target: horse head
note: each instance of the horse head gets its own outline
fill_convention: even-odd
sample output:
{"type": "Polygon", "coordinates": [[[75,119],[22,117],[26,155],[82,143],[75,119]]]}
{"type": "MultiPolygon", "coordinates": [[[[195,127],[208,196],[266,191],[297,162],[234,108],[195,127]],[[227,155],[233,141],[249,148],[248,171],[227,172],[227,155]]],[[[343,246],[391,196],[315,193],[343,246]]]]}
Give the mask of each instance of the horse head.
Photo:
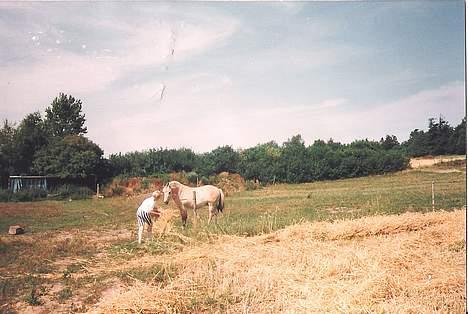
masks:
{"type": "Polygon", "coordinates": [[[168,204],[169,202],[169,197],[173,194],[178,192],[178,182],[174,181],[171,181],[164,186],[162,191],[163,193],[163,200],[164,204],[168,204]]]}

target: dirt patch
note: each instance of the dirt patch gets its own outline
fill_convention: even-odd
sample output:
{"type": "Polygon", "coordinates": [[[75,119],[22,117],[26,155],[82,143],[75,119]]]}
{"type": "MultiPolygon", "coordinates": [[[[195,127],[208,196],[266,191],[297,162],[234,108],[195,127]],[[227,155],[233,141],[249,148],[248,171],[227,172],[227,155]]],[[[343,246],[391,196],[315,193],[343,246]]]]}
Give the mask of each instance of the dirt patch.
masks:
{"type": "Polygon", "coordinates": [[[436,173],[459,173],[464,171],[457,169],[440,169],[432,167],[430,168],[421,168],[419,169],[420,171],[436,173]]]}
{"type": "Polygon", "coordinates": [[[127,241],[132,239],[132,232],[126,229],[121,230],[117,229],[104,231],[71,229],[66,231],[53,231],[37,233],[30,233],[19,236],[0,236],[1,251],[0,258],[0,304],[7,304],[6,309],[23,313],[83,312],[98,301],[103,290],[114,282],[109,282],[109,272],[93,273],[89,270],[102,262],[108,254],[101,254],[115,243],[121,241],[127,241]],[[8,253],[3,255],[3,251],[8,253]]]}
{"type": "Polygon", "coordinates": [[[329,212],[333,214],[342,213],[352,213],[357,212],[360,210],[355,208],[341,207],[332,207],[330,208],[325,208],[324,210],[329,212]]]}
{"type": "Polygon", "coordinates": [[[423,214],[412,213],[396,216],[370,217],[356,220],[331,223],[306,223],[289,227],[269,235],[247,238],[232,236],[221,236],[212,243],[189,248],[172,256],[166,261],[177,267],[179,274],[164,286],[139,283],[120,294],[102,300],[95,312],[102,313],[159,312],[244,312],[261,313],[284,312],[304,313],[333,312],[396,312],[400,313],[441,312],[464,312],[464,273],[465,265],[464,218],[466,211],[454,211],[423,214]]]}
{"type": "Polygon", "coordinates": [[[410,163],[410,167],[414,169],[418,168],[429,167],[441,163],[446,163],[451,162],[457,160],[466,160],[466,156],[439,156],[437,157],[430,156],[426,157],[421,157],[411,158],[410,163]]]}
{"type": "Polygon", "coordinates": [[[59,204],[55,204],[50,202],[35,202],[33,203],[29,202],[21,203],[23,202],[13,203],[4,203],[0,202],[0,217],[15,217],[20,215],[24,215],[24,213],[31,217],[52,217],[57,215],[61,213],[62,208],[59,204]]]}

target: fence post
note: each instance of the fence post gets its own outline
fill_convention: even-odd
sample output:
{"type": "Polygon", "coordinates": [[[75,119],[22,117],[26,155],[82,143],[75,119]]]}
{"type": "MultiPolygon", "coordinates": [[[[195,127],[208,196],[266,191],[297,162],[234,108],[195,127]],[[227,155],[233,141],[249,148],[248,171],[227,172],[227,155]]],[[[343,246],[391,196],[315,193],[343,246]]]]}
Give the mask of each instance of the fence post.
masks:
{"type": "Polygon", "coordinates": [[[196,192],[194,189],[193,194],[193,199],[194,205],[193,203],[194,219],[194,223],[197,224],[198,218],[198,214],[196,210],[196,192]]]}
{"type": "Polygon", "coordinates": [[[434,185],[434,181],[432,181],[432,210],[435,211],[435,196],[434,185]]]}
{"type": "Polygon", "coordinates": [[[194,205],[193,208],[195,212],[196,210],[196,191],[193,191],[193,197],[194,205]]]}
{"type": "Polygon", "coordinates": [[[100,192],[100,188],[99,184],[97,184],[96,197],[99,198],[100,192]]]}

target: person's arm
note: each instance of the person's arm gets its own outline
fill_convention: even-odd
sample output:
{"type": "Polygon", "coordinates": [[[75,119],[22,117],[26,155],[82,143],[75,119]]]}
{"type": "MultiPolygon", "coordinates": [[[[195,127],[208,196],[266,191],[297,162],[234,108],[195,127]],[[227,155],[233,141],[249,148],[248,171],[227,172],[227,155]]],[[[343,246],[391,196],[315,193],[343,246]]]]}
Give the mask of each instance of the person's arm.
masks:
{"type": "Polygon", "coordinates": [[[154,208],[151,212],[150,210],[150,215],[156,217],[156,218],[160,217],[161,213],[159,210],[155,209],[154,208]]]}
{"type": "Polygon", "coordinates": [[[158,209],[157,206],[156,200],[154,200],[153,207],[151,211],[150,210],[150,215],[151,215],[157,218],[160,217],[161,213],[158,209]]]}

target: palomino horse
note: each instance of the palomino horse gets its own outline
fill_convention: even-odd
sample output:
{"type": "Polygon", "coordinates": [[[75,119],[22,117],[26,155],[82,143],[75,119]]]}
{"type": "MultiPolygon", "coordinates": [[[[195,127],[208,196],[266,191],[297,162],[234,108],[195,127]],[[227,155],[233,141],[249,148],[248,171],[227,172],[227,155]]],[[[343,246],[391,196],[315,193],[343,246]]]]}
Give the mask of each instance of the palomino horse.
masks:
{"type": "Polygon", "coordinates": [[[184,185],[177,181],[171,181],[164,186],[163,190],[163,200],[165,204],[168,204],[170,194],[179,208],[183,224],[185,227],[187,219],[187,208],[192,208],[194,212],[194,216],[198,218],[197,209],[202,207],[208,205],[209,209],[209,218],[208,223],[210,223],[213,216],[222,211],[224,207],[224,194],[221,189],[211,185],[207,185],[195,188],[184,185]]]}

